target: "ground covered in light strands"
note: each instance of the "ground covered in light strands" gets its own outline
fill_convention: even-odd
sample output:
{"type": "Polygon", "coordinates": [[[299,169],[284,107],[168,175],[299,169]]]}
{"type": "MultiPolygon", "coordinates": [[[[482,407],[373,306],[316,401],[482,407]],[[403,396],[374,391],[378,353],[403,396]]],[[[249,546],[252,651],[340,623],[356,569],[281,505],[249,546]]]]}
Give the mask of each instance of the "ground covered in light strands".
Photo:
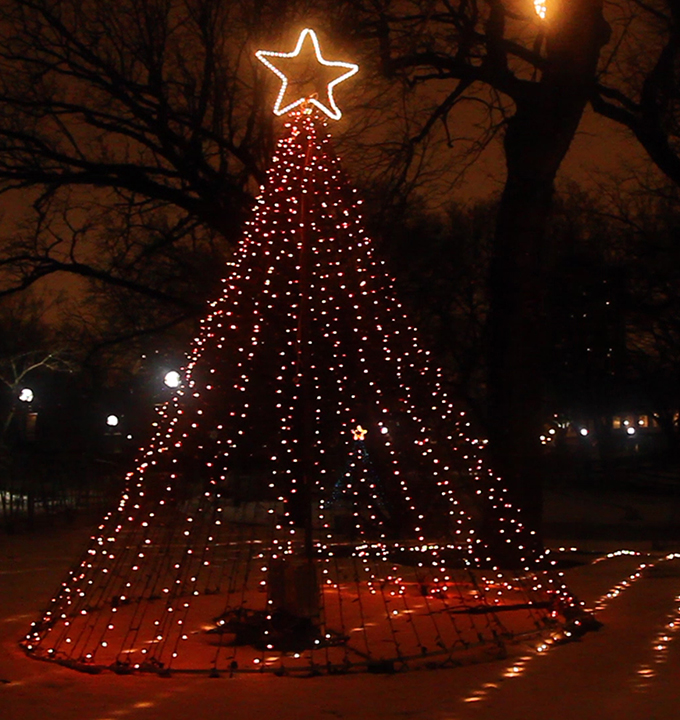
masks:
{"type": "MultiPolygon", "coordinates": [[[[10,537],[0,536],[0,717],[4,720],[113,720],[120,718],[135,720],[202,718],[343,718],[354,719],[407,718],[441,720],[545,718],[551,720],[675,720],[680,714],[680,559],[670,554],[673,546],[667,543],[661,551],[649,543],[598,539],[576,544],[590,552],[571,557],[584,563],[567,570],[568,584],[588,605],[601,607],[596,616],[606,625],[599,632],[588,634],[582,641],[556,647],[543,654],[518,645],[517,654],[504,660],[433,671],[422,670],[392,675],[356,674],[306,679],[265,675],[240,675],[233,678],[119,676],[112,674],[88,675],[26,658],[15,643],[44,604],[88,536],[88,526],[10,537]],[[606,554],[618,547],[636,548],[644,554],[606,554]]],[[[659,498],[658,511],[662,513],[668,502],[659,498]]]]}

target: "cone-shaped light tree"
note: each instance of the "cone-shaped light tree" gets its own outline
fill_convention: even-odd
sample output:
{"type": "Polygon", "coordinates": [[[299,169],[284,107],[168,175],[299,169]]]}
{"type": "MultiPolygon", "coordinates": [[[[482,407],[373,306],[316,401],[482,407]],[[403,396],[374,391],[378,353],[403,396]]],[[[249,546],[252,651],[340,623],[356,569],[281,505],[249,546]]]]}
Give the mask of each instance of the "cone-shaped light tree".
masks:
{"type": "Polygon", "coordinates": [[[305,39],[321,58],[315,36],[306,30],[293,54],[261,54],[283,79],[277,107],[288,116],[263,189],[226,277],[222,296],[211,304],[189,354],[180,387],[159,413],[154,440],[142,451],[117,509],[107,516],[40,621],[36,622],[22,644],[30,654],[87,669],[224,671],[266,669],[287,672],[409,665],[434,655],[443,663],[474,655],[472,648],[504,648],[509,638],[524,633],[555,634],[577,606],[504,493],[501,481],[483,463],[485,441],[475,436],[468,420],[445,393],[443,374],[421,342],[363,228],[360,199],[342,172],[322,116],[337,116],[332,83],[357,71],[347,63],[326,64],[334,74],[327,93],[300,103],[285,97],[289,88],[280,64],[298,56],[305,39]],[[512,569],[503,568],[499,559],[513,558],[512,569]]]}

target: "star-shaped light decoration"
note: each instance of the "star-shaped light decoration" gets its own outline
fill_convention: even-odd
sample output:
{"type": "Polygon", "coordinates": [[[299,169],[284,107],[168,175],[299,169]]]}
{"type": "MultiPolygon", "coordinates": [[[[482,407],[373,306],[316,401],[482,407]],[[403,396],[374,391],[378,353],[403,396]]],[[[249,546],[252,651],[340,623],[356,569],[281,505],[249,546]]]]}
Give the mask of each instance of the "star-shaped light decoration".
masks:
{"type": "Polygon", "coordinates": [[[359,425],[354,429],[352,431],[354,441],[363,441],[368,431],[359,425]]]}
{"type": "Polygon", "coordinates": [[[333,119],[338,120],[342,115],[334,99],[334,88],[341,82],[358,72],[358,65],[345,62],[325,60],[322,56],[317,37],[314,31],[307,28],[301,32],[295,49],[290,53],[260,50],[256,52],[256,57],[279,77],[282,83],[274,108],[274,113],[279,116],[305,103],[310,103],[333,119]],[[304,93],[304,86],[320,86],[314,93],[304,93]],[[309,46],[310,40],[316,58],[312,58],[309,46]],[[321,80],[325,81],[325,87],[321,87],[321,80]],[[289,69],[286,73],[282,68],[289,69]],[[295,92],[290,93],[289,88],[295,92]]]}

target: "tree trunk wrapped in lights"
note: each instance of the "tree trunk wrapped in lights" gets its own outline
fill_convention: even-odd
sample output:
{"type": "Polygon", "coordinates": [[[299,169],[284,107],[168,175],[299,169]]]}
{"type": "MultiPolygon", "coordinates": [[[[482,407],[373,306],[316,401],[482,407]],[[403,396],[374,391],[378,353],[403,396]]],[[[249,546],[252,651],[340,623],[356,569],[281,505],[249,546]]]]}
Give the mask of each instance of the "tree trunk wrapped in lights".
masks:
{"type": "Polygon", "coordinates": [[[211,304],[185,365],[182,384],[160,412],[153,441],[142,450],[117,509],[108,515],[40,621],[29,632],[22,645],[32,655],[84,669],[223,672],[267,670],[283,673],[337,672],[355,669],[390,670],[422,664],[444,664],[503,654],[514,637],[558,637],[580,611],[547,557],[533,549],[532,533],[483,459],[485,440],[475,437],[467,418],[446,395],[441,374],[405,313],[363,227],[358,197],[343,175],[320,115],[305,103],[293,109],[220,298],[211,304]],[[514,560],[514,570],[500,567],[494,548],[514,560]],[[491,544],[481,531],[490,526],[497,535],[491,544]],[[482,513],[493,513],[494,523],[481,523],[482,513]]]}

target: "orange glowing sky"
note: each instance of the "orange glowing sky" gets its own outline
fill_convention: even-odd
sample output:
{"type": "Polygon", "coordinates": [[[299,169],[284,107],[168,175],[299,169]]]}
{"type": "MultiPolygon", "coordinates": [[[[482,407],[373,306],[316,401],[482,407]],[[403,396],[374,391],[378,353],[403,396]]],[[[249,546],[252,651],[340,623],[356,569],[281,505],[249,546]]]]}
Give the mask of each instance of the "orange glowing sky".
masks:
{"type": "MultiPolygon", "coordinates": [[[[596,191],[600,184],[618,183],[631,179],[635,172],[649,171],[651,164],[645,152],[630,133],[620,126],[598,115],[587,107],[577,133],[558,173],[556,183],[558,189],[568,182],[575,182],[585,190],[596,191]]],[[[468,170],[463,182],[453,192],[453,196],[460,201],[474,201],[502,191],[505,175],[503,152],[500,142],[494,142],[483,154],[475,165],[468,170]]]]}

